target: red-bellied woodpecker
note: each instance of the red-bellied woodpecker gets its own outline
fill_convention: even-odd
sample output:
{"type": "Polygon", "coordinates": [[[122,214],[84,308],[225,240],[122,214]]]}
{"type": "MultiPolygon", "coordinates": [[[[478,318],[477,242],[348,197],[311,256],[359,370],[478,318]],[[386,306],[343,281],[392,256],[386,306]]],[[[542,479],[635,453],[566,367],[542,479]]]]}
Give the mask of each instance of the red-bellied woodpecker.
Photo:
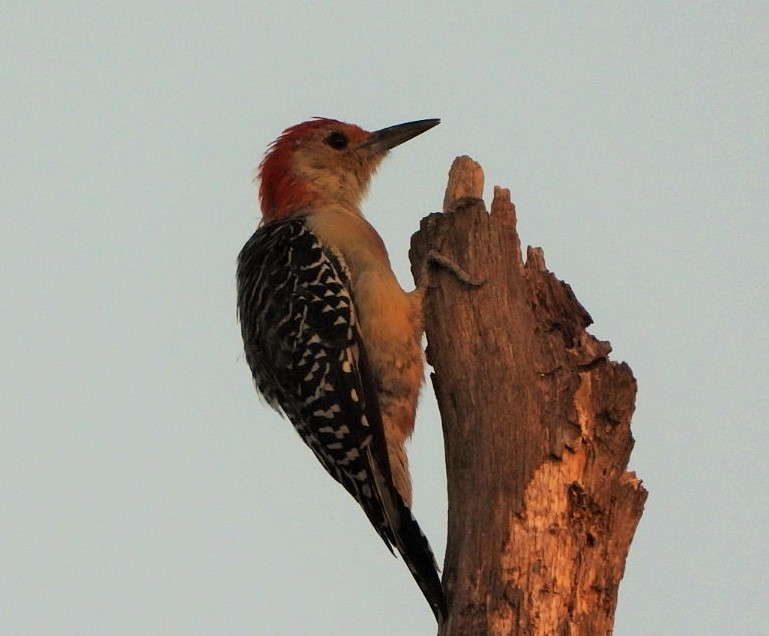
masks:
{"type": "Polygon", "coordinates": [[[413,430],[417,400],[423,377],[421,291],[404,292],[394,275],[383,240],[359,210],[371,178],[388,150],[439,124],[438,118],[411,122],[372,132],[332,119],[317,118],[289,128],[272,144],[261,164],[259,174],[262,223],[240,253],[237,274],[239,316],[246,356],[258,390],[270,405],[287,416],[326,470],[356,499],[389,549],[393,546],[400,552],[439,621],[446,615],[446,603],[431,548],[410,511],[411,489],[405,445],[413,430]]]}

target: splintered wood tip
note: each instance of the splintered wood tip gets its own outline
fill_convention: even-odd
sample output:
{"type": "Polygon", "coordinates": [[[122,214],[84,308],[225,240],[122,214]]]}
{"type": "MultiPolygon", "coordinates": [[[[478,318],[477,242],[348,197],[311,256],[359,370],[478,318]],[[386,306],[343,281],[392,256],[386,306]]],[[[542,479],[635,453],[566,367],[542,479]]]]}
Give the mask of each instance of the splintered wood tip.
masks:
{"type": "Polygon", "coordinates": [[[484,184],[484,171],[478,163],[468,156],[464,155],[456,158],[451,166],[443,204],[443,211],[447,212],[455,208],[455,204],[463,199],[482,199],[484,184]]]}
{"type": "Polygon", "coordinates": [[[502,224],[516,227],[516,212],[515,207],[511,200],[510,190],[499,186],[494,186],[494,197],[491,205],[490,216],[502,224]]]}

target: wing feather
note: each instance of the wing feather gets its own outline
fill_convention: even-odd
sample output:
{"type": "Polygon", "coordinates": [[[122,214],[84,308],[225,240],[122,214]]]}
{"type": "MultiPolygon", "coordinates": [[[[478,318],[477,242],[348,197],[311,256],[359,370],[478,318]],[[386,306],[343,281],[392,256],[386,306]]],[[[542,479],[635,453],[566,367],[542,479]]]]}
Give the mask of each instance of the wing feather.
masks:
{"type": "Polygon", "coordinates": [[[238,311],[247,359],[258,390],[270,405],[287,416],[329,474],[355,498],[388,548],[397,547],[439,619],[445,612],[445,601],[430,546],[393,483],[376,386],[359,329],[350,274],[342,255],[321,243],[300,218],[269,224],[259,228],[242,250],[238,264],[238,311]]]}

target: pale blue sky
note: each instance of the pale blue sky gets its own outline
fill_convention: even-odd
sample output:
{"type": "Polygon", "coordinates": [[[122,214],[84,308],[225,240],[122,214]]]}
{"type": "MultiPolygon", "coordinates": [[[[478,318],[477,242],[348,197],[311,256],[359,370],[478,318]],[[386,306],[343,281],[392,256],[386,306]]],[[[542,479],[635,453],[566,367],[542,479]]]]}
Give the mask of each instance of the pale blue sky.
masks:
{"type": "MultiPolygon", "coordinates": [[[[252,176],[266,146],[285,127],[315,115],[339,118],[372,129],[418,118],[441,117],[443,124],[392,153],[376,180],[364,209],[383,234],[403,286],[412,286],[406,252],[420,218],[441,206],[447,171],[454,156],[469,153],[486,168],[488,197],[494,183],[511,188],[523,243],[543,246],[549,268],[569,283],[595,320],[593,334],[614,344],[614,359],[628,361],[640,381],[631,464],[651,491],[621,586],[615,633],[619,636],[769,634],[767,398],[769,286],[769,6],[766,2],[688,3],[555,3],[283,2],[6,2],[0,6],[0,286],[0,631],[3,635],[434,634],[433,618],[402,562],[391,557],[352,500],[322,470],[288,423],[259,404],[243,359],[234,306],[234,258],[259,221],[252,176]]],[[[422,400],[412,454],[416,514],[441,558],[445,544],[445,486],[437,411],[429,386],[422,400]]]]}

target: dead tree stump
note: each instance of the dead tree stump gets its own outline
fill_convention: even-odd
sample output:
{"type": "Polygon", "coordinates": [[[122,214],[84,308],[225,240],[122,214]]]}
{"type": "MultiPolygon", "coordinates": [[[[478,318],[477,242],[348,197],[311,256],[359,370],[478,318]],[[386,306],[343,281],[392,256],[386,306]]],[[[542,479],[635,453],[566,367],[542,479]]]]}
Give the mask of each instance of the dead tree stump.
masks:
{"type": "Polygon", "coordinates": [[[421,272],[430,251],[446,257],[474,278],[487,280],[479,287],[469,286],[443,267],[433,266],[424,305],[429,362],[434,370],[431,377],[442,416],[448,484],[448,542],[442,579],[451,610],[439,633],[443,636],[504,635],[610,635],[626,558],[647,494],[636,475],[626,470],[633,443],[630,426],[637,384],[628,365],[608,360],[611,347],[585,331],[592,320],[568,286],[546,270],[542,250],[529,247],[525,264],[522,259],[514,209],[507,190],[496,188],[490,214],[482,202],[483,175],[479,165],[464,156],[452,165],[443,212],[426,217],[411,242],[412,271],[421,272]]]}

